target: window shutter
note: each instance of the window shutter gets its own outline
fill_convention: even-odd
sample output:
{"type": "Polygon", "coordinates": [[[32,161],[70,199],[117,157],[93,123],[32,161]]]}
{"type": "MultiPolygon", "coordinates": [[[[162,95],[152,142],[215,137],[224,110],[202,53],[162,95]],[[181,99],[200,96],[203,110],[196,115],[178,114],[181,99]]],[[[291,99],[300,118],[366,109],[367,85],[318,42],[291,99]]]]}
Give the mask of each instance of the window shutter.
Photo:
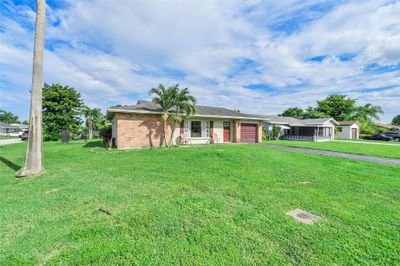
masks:
{"type": "Polygon", "coordinates": [[[206,134],[206,130],[205,121],[202,121],[201,124],[201,135],[202,137],[206,137],[207,135],[206,134]]]}
{"type": "Polygon", "coordinates": [[[185,120],[184,123],[184,129],[185,137],[190,138],[190,125],[188,120],[185,120]]]}
{"type": "Polygon", "coordinates": [[[205,123],[205,137],[210,137],[210,123],[211,122],[207,121],[205,123]]]}

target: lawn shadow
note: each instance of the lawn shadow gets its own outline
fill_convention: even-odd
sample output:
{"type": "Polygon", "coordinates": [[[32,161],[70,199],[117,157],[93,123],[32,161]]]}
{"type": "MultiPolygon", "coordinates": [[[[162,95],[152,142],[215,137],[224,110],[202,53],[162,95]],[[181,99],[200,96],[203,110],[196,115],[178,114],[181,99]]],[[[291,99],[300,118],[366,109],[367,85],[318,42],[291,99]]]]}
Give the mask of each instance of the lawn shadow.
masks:
{"type": "Polygon", "coordinates": [[[87,143],[82,147],[87,148],[93,148],[97,147],[106,148],[106,146],[100,141],[92,141],[87,143]]]}
{"type": "Polygon", "coordinates": [[[8,167],[14,170],[14,171],[18,171],[21,167],[22,166],[17,165],[5,158],[1,156],[0,157],[0,161],[2,162],[8,167]]]}

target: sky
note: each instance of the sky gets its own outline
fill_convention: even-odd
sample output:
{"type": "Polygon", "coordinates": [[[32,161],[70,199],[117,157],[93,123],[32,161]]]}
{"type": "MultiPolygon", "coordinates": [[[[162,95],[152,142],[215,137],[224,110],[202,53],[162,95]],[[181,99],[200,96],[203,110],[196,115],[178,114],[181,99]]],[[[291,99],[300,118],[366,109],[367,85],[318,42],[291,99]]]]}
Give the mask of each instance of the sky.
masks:
{"type": "MultiPolygon", "coordinates": [[[[382,122],[390,122],[395,115],[400,114],[400,1],[367,0],[353,1],[336,0],[318,1],[276,0],[181,1],[84,0],[48,0],[44,64],[44,82],[71,86],[78,90],[87,105],[101,108],[104,113],[108,107],[118,104],[124,105],[135,104],[138,99],[150,99],[147,91],[161,83],[167,86],[179,84],[181,88],[188,87],[201,105],[217,106],[240,110],[245,113],[276,115],[290,107],[300,107],[315,106],[315,102],[331,94],[344,94],[357,99],[359,105],[369,103],[383,107],[384,113],[381,117],[382,122]]],[[[23,120],[28,117],[30,98],[35,12],[35,0],[0,0],[0,108],[14,112],[23,120]]]]}

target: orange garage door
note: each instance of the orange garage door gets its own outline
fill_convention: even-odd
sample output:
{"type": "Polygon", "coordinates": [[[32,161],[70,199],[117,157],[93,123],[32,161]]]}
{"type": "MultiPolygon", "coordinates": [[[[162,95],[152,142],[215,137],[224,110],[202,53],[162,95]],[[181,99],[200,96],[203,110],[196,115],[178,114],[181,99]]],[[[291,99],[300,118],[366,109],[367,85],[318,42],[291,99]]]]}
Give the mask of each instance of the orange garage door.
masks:
{"type": "Polygon", "coordinates": [[[241,124],[241,134],[240,141],[246,143],[256,143],[257,141],[257,125],[255,124],[241,124]]]}

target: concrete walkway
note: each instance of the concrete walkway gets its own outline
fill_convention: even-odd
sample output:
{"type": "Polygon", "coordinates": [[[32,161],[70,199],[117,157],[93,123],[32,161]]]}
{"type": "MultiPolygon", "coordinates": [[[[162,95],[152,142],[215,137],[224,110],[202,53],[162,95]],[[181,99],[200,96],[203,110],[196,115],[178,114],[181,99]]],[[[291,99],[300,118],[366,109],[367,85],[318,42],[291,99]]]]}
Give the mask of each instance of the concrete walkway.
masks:
{"type": "Polygon", "coordinates": [[[380,163],[389,164],[400,165],[400,159],[389,158],[379,157],[364,155],[353,154],[338,152],[329,151],[305,148],[293,147],[283,146],[271,144],[256,144],[254,145],[265,146],[278,149],[292,151],[297,152],[301,152],[315,154],[330,156],[335,157],[353,159],[366,161],[380,163]]]}
{"type": "Polygon", "coordinates": [[[6,139],[0,140],[0,146],[3,145],[7,145],[12,144],[24,142],[21,139],[17,138],[13,138],[11,139],[6,139]]]}
{"type": "Polygon", "coordinates": [[[374,142],[360,141],[356,141],[340,140],[335,140],[335,142],[339,142],[354,143],[366,144],[377,145],[394,146],[398,146],[400,149],[400,143],[398,142],[397,142],[398,144],[393,143],[389,143],[381,141],[383,142],[381,143],[374,142]]]}

